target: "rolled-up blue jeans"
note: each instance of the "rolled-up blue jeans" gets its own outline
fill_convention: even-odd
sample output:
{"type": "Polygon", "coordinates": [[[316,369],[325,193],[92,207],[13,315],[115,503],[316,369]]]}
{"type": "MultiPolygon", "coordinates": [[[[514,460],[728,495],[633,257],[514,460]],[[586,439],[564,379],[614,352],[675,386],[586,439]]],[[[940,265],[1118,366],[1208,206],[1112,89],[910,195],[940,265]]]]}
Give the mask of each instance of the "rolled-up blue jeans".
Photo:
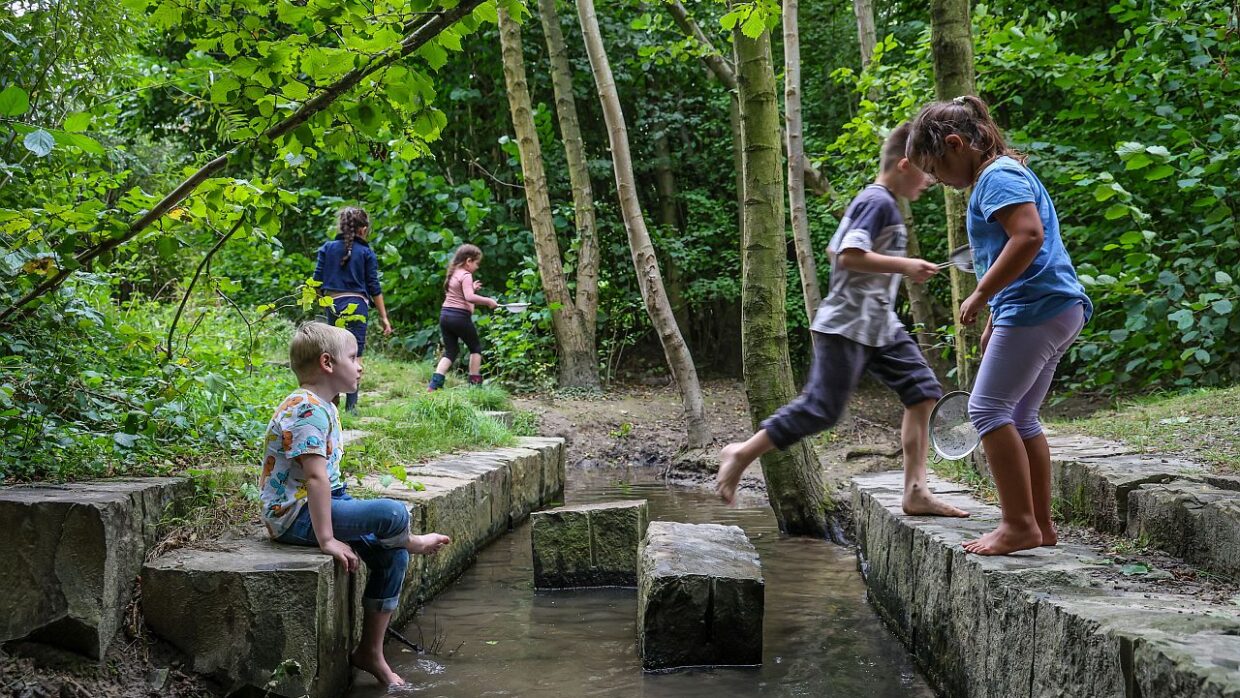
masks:
{"type": "MultiPolygon", "coordinates": [[[[370,570],[363,596],[363,608],[373,611],[392,611],[396,609],[409,560],[409,552],[405,546],[409,535],[409,514],[404,505],[390,499],[354,500],[343,486],[332,492],[331,515],[334,538],[350,545],[370,570]]],[[[319,546],[310,515],[310,507],[308,502],[301,510],[290,527],[275,540],[281,543],[310,546],[319,546]]]]}

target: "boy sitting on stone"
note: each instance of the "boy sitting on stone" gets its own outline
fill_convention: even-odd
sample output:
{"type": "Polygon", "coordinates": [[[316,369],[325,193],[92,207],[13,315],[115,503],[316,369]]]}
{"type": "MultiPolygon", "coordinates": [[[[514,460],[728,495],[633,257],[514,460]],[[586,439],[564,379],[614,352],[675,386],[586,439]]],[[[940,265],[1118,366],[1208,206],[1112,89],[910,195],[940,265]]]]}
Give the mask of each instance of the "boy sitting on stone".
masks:
{"type": "Polygon", "coordinates": [[[356,392],[362,372],[356,340],[348,330],[313,321],[298,328],[290,344],[290,364],[301,385],[278,406],[267,428],[261,486],[262,516],[271,537],[277,542],[318,547],[353,573],[361,557],[370,571],[363,596],[364,618],[361,642],[350,658],[351,664],[372,674],[383,685],[401,685],[405,682],[389,667],[383,654],[383,636],[398,603],[410,554],[433,554],[451,542],[442,534],[410,535],[408,512],[404,505],[391,499],[353,500],[347,493],[338,467],[343,453],[339,415],[333,402],[339,394],[356,392]]]}

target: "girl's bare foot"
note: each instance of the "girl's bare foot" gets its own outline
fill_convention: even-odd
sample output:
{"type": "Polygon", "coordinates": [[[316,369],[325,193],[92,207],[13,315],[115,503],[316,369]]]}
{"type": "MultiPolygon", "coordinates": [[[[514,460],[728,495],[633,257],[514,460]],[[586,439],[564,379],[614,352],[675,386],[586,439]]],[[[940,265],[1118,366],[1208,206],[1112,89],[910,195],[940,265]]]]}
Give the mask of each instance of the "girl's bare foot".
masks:
{"type": "Polygon", "coordinates": [[[725,503],[732,504],[735,499],[735,493],[741,476],[749,463],[743,461],[740,455],[743,443],[730,443],[721,449],[719,456],[720,466],[717,475],[716,492],[725,503]]]}
{"type": "Polygon", "coordinates": [[[964,543],[963,548],[968,552],[980,555],[1005,555],[1022,550],[1032,549],[1041,546],[1042,540],[1040,531],[1036,525],[1026,528],[1011,525],[1003,521],[996,529],[975,540],[964,543]]]}
{"type": "Polygon", "coordinates": [[[375,655],[365,652],[360,648],[350,656],[350,664],[354,667],[370,673],[382,686],[402,686],[407,683],[390,668],[382,654],[375,655]]]}
{"type": "Polygon", "coordinates": [[[411,554],[432,555],[436,553],[441,549],[451,543],[451,539],[448,536],[436,533],[430,533],[422,535],[411,535],[409,542],[406,547],[411,554]]]}
{"type": "Polygon", "coordinates": [[[968,517],[970,513],[943,501],[936,497],[924,486],[915,484],[905,492],[902,502],[902,509],[906,515],[920,515],[958,517],[968,517]]]}

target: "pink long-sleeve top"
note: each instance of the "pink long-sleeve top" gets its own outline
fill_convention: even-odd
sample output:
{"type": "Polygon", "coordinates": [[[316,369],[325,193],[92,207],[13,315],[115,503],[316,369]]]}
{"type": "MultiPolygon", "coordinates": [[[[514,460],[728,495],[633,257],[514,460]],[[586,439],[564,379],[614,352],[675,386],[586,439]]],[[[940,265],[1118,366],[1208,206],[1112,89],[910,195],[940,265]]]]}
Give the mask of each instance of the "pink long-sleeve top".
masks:
{"type": "Polygon", "coordinates": [[[473,312],[475,305],[479,304],[489,307],[496,307],[496,302],[489,297],[478,295],[474,289],[474,281],[471,273],[463,269],[458,268],[453,273],[449,281],[444,302],[442,307],[459,309],[473,312]]]}

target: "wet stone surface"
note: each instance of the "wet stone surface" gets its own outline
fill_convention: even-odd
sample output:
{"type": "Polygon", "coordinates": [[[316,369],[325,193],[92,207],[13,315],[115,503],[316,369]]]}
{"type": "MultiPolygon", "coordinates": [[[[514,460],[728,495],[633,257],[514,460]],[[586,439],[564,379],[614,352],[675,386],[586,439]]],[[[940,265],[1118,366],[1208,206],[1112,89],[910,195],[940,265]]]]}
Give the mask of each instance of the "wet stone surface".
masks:
{"type": "Polygon", "coordinates": [[[540,589],[615,586],[633,587],[637,585],[638,549],[645,534],[649,517],[645,500],[618,501],[567,506],[534,513],[532,517],[532,550],[535,587],[540,589]]]}
{"type": "Polygon", "coordinates": [[[739,527],[714,524],[687,524],[671,522],[651,522],[641,548],[638,594],[638,646],[644,670],[657,670],[706,665],[753,665],[761,663],[765,583],[756,550],[739,527]]]}

